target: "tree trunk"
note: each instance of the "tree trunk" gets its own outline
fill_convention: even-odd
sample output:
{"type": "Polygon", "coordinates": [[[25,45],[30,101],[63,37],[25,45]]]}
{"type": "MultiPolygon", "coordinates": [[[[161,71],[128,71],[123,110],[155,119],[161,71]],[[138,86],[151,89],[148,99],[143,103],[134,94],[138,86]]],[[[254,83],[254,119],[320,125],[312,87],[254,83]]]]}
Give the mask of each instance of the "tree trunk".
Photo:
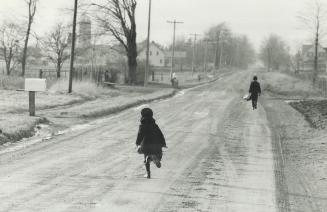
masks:
{"type": "Polygon", "coordinates": [[[315,46],[314,61],[313,79],[313,85],[315,85],[317,79],[318,71],[318,51],[319,39],[319,35],[317,31],[315,41],[315,46]]]}
{"type": "Polygon", "coordinates": [[[128,65],[129,79],[129,83],[131,84],[135,84],[137,79],[136,80],[137,62],[137,53],[136,34],[136,26],[134,22],[133,23],[130,32],[131,34],[128,40],[128,49],[127,53],[128,57],[128,65]]]}
{"type": "Polygon", "coordinates": [[[9,76],[11,71],[10,69],[11,61],[6,61],[6,70],[7,76],[9,76]]]}
{"type": "Polygon", "coordinates": [[[57,62],[57,68],[56,66],[57,70],[57,78],[59,79],[61,76],[61,62],[59,58],[57,62]]]}
{"type": "Polygon", "coordinates": [[[6,70],[8,77],[11,73],[11,65],[12,55],[12,51],[13,51],[11,47],[9,50],[9,54],[7,58],[6,55],[6,51],[5,54],[6,59],[5,57],[6,69],[6,70]]]}
{"type": "Polygon", "coordinates": [[[129,77],[128,82],[130,84],[135,84],[136,82],[136,77],[137,65],[136,54],[129,54],[128,57],[128,76],[129,74],[128,79],[129,77]]]}
{"type": "Polygon", "coordinates": [[[28,45],[30,32],[31,28],[32,20],[30,19],[29,21],[27,30],[25,40],[23,53],[22,62],[22,74],[20,75],[25,76],[25,72],[27,52],[28,45]]]}

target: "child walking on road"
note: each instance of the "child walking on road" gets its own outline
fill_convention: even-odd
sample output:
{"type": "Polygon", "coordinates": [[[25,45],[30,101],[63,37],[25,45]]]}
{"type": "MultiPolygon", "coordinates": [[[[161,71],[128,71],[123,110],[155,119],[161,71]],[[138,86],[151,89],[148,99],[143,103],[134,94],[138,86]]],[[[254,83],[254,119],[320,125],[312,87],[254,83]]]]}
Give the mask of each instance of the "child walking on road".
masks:
{"type": "Polygon", "coordinates": [[[253,80],[250,85],[249,92],[251,95],[252,104],[253,110],[257,109],[257,107],[258,95],[259,97],[261,93],[261,89],[260,84],[257,80],[258,80],[257,76],[255,76],[254,75],[253,80]]]}
{"type": "Polygon", "coordinates": [[[136,141],[136,144],[138,149],[138,153],[144,154],[144,160],[146,171],[147,172],[145,176],[147,179],[151,178],[150,163],[152,160],[159,169],[161,167],[162,151],[163,147],[167,148],[166,144],[165,139],[160,129],[153,118],[153,111],[149,108],[145,108],[141,110],[141,117],[139,129],[136,141]]]}

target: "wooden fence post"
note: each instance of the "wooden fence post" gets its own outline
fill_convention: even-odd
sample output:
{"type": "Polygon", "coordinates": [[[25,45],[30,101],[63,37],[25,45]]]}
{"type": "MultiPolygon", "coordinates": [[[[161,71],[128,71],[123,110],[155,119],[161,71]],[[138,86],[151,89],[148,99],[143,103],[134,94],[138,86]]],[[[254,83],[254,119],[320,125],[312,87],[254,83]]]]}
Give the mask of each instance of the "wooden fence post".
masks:
{"type": "Polygon", "coordinates": [[[30,116],[35,116],[35,91],[29,91],[29,110],[30,116]]]}
{"type": "Polygon", "coordinates": [[[42,79],[43,77],[43,72],[41,68],[39,71],[39,78],[42,79]]]}

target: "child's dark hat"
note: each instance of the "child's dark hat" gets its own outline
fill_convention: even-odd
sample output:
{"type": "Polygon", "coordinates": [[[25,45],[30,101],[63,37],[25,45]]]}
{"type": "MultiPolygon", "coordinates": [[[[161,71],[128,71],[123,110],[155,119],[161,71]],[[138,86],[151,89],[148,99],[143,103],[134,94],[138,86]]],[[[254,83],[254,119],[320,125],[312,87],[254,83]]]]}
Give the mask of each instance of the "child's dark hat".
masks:
{"type": "Polygon", "coordinates": [[[149,108],[143,108],[141,111],[142,118],[143,117],[153,117],[153,111],[149,108]]]}

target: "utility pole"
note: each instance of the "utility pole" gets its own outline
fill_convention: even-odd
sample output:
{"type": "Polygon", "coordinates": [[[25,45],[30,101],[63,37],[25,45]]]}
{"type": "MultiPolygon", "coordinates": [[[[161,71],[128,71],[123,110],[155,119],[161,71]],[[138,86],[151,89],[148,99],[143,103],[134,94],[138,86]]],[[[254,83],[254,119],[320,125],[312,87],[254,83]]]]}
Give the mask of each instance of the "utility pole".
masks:
{"type": "Polygon", "coordinates": [[[207,65],[207,58],[208,44],[210,40],[206,39],[205,41],[204,39],[205,45],[204,60],[204,73],[206,73],[207,65]]]}
{"type": "Polygon", "coordinates": [[[70,59],[70,65],[69,80],[69,84],[68,93],[71,93],[72,91],[72,81],[73,77],[74,63],[75,49],[76,31],[76,26],[77,12],[78,0],[75,0],[74,9],[73,25],[72,36],[71,54],[70,59]]]}
{"type": "Polygon", "coordinates": [[[205,42],[205,46],[204,59],[204,73],[206,73],[207,69],[207,58],[208,46],[209,42],[214,44],[217,43],[217,42],[207,39],[202,40],[205,42]]]}
{"type": "MultiPolygon", "coordinates": [[[[217,41],[216,39],[217,44],[216,42],[215,57],[215,62],[214,60],[215,65],[214,63],[216,69],[217,69],[221,68],[219,67],[218,54],[220,53],[219,50],[219,46],[221,34],[221,31],[219,31],[219,33],[218,31],[216,35],[217,41]]],[[[219,58],[220,60],[220,57],[219,58]]]]}
{"type": "Polygon", "coordinates": [[[193,77],[195,66],[195,60],[196,46],[196,40],[198,35],[201,35],[199,34],[195,33],[190,35],[194,36],[193,48],[192,61],[192,75],[193,77]]]}
{"type": "Polygon", "coordinates": [[[221,69],[222,61],[223,52],[224,48],[224,40],[223,42],[222,40],[220,49],[219,64],[219,69],[221,69]]]}
{"type": "MultiPolygon", "coordinates": [[[[144,79],[144,87],[146,87],[148,83],[148,79],[149,65],[149,55],[150,39],[150,33],[151,17],[151,0],[149,0],[149,6],[148,23],[148,28],[147,43],[146,60],[146,65],[144,79]]],[[[152,75],[152,81],[154,81],[154,72],[152,75]]]]}
{"type": "Polygon", "coordinates": [[[174,61],[175,45],[175,38],[176,28],[176,24],[182,24],[185,22],[179,22],[175,20],[173,21],[167,21],[167,22],[172,24],[174,25],[173,38],[173,45],[171,59],[171,67],[170,78],[172,78],[173,69],[174,65],[174,61]]]}

